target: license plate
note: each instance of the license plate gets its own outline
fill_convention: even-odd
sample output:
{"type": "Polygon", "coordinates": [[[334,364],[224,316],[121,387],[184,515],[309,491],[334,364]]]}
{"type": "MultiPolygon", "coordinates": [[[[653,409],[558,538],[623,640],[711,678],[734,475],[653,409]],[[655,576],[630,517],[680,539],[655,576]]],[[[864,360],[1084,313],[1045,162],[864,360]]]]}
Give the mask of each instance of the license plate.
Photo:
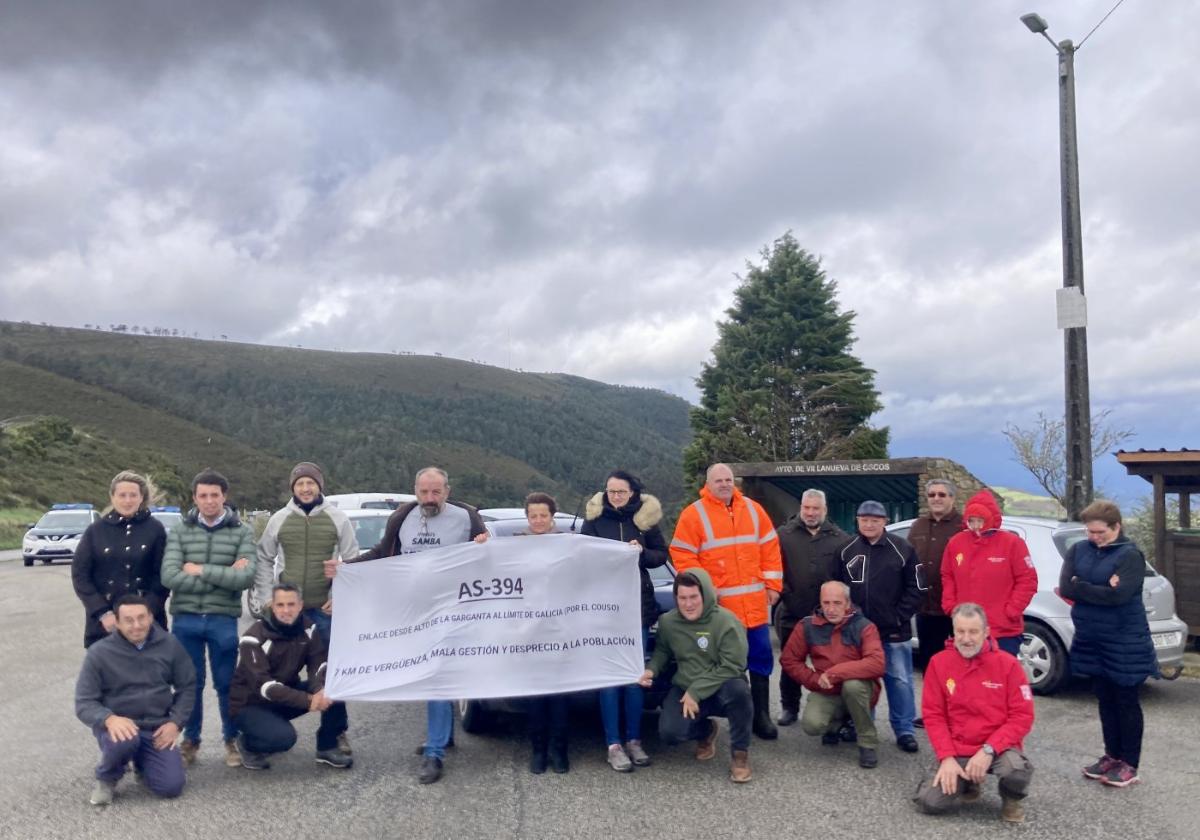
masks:
{"type": "Polygon", "coordinates": [[[1152,634],[1152,638],[1153,644],[1156,649],[1169,648],[1178,644],[1178,634],[1175,632],[1169,632],[1165,633],[1158,633],[1152,634]]]}

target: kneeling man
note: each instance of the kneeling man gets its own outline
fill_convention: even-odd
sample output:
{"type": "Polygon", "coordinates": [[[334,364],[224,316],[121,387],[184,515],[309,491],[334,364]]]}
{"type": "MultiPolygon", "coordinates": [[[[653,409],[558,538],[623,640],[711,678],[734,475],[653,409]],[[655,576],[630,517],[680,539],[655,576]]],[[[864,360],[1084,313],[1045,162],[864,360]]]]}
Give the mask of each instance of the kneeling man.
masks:
{"type": "Polygon", "coordinates": [[[980,798],[980,785],[989,772],[998,777],[1002,802],[1001,819],[1011,822],[1024,821],[1023,802],[1034,769],[1023,753],[1023,738],[1031,731],[1034,719],[1033,697],[1024,670],[1015,657],[1001,650],[989,635],[986,613],[979,604],[965,602],[952,609],[953,641],[932,658],[925,674],[922,707],[928,737],[939,763],[934,779],[921,783],[914,798],[920,808],[928,813],[939,813],[980,798]]]}
{"type": "Polygon", "coordinates": [[[324,693],[327,647],[324,638],[313,621],[302,613],[304,606],[299,588],[290,582],[274,585],[267,615],[249,627],[240,639],[238,660],[230,691],[230,713],[240,729],[239,746],[244,768],[258,770],[269,769],[269,754],[291,750],[298,736],[290,721],[309,712],[320,712],[321,720],[316,736],[316,761],[340,769],[350,768],[353,759],[338,748],[338,739],[348,728],[345,703],[330,700],[324,693]],[[302,670],[306,671],[307,680],[299,678],[302,670]]]}
{"type": "Polygon", "coordinates": [[[181,728],[190,716],[195,698],[196,671],[189,656],[179,640],[156,624],[149,601],[141,595],[129,594],[120,597],[112,606],[117,630],[89,647],[75,689],[76,716],[94,730],[102,756],[95,772],[97,782],[89,801],[96,806],[110,805],[117,785],[130,761],[151,792],[167,798],[181,794],[185,780],[182,757],[176,743],[181,728]]]}
{"type": "Polygon", "coordinates": [[[849,586],[839,581],[828,581],[820,587],[820,608],[804,620],[790,636],[781,658],[781,664],[786,674],[810,691],[801,721],[802,727],[808,735],[822,735],[822,744],[836,746],[840,741],[838,729],[847,713],[857,728],[860,767],[871,768],[877,766],[878,735],[870,712],[880,696],[880,680],[885,672],[885,655],[877,628],[852,606],[849,586]]]}
{"type": "Polygon", "coordinates": [[[711,716],[725,717],[729,721],[732,758],[730,780],[740,783],[752,780],[748,757],[753,710],[746,674],[748,650],[745,628],[734,613],[718,605],[716,592],[708,573],[702,569],[694,568],[675,576],[674,588],[677,607],[660,617],[654,653],[639,682],[649,689],[655,675],[661,673],[673,658],[678,666],[659,718],[659,735],[664,744],[677,744],[689,739],[698,741],[695,758],[702,761],[714,758],[719,725],[711,716]]]}

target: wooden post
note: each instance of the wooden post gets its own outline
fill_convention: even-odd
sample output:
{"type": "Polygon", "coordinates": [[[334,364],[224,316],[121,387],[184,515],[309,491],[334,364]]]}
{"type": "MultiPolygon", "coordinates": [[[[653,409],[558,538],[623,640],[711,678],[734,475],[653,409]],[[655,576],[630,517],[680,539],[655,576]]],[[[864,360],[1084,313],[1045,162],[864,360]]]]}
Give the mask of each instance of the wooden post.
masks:
{"type": "Polygon", "coordinates": [[[1179,493],[1179,525],[1180,529],[1191,529],[1190,504],[1190,493],[1184,492],[1179,493]]]}
{"type": "Polygon", "coordinates": [[[1160,573],[1164,573],[1165,566],[1166,526],[1165,481],[1162,473],[1155,473],[1152,480],[1153,488],[1153,523],[1155,559],[1155,566],[1160,573]]]}

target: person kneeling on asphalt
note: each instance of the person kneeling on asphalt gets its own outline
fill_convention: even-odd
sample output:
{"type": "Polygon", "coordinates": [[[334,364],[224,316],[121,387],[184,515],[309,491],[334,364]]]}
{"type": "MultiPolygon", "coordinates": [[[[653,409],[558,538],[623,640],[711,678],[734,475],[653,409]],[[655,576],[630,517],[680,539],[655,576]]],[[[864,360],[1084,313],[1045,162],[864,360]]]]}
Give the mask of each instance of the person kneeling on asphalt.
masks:
{"type": "Polygon", "coordinates": [[[995,640],[990,637],[985,612],[979,604],[968,602],[959,604],[952,612],[953,637],[946,649],[932,658],[925,674],[922,703],[927,735],[939,763],[933,779],[921,783],[913,799],[925,813],[939,814],[980,798],[980,786],[988,772],[997,776],[1002,800],[1001,819],[1010,822],[1024,822],[1023,802],[1034,769],[1023,753],[1023,738],[1031,731],[1034,719],[1033,696],[1023,668],[1014,656],[999,649],[995,640]]]}
{"type": "Polygon", "coordinates": [[[188,653],[176,638],[154,622],[150,601],[141,595],[126,594],[114,602],[115,632],[89,646],[75,689],[75,715],[94,730],[102,754],[95,772],[97,781],[89,802],[100,807],[111,804],[117,784],[130,761],[151,792],[164,797],[177,797],[186,783],[183,762],[176,740],[191,712],[195,697],[196,672],[188,653]]]}
{"type": "Polygon", "coordinates": [[[659,717],[659,737],[664,744],[673,745],[688,740],[697,740],[696,759],[703,761],[715,757],[719,723],[711,716],[723,716],[729,721],[732,758],[730,780],[740,783],[752,780],[748,757],[753,709],[746,673],[748,650],[746,631],[736,615],[719,605],[711,579],[706,571],[694,568],[675,577],[674,590],[677,607],[659,618],[655,650],[639,682],[645,688],[650,688],[655,675],[661,673],[673,658],[678,665],[659,717]]]}
{"type": "Polygon", "coordinates": [[[295,744],[298,735],[289,721],[310,712],[320,712],[321,720],[316,736],[316,761],[339,769],[351,768],[353,759],[338,748],[338,739],[348,727],[345,703],[329,700],[323,689],[326,672],[327,645],[314,622],[303,614],[303,601],[299,589],[292,583],[274,585],[268,614],[248,628],[240,639],[238,660],[230,692],[230,713],[240,731],[238,738],[243,767],[254,770],[268,770],[270,754],[289,751],[295,744]],[[307,681],[300,678],[301,670],[306,671],[307,681]]]}
{"type": "Polygon", "coordinates": [[[880,680],[885,672],[885,656],[877,628],[851,605],[849,586],[839,581],[827,581],[820,588],[820,608],[802,622],[790,636],[781,658],[782,669],[794,680],[810,691],[801,721],[802,729],[810,736],[822,735],[822,744],[835,747],[840,742],[839,727],[847,712],[856,725],[859,749],[859,765],[864,768],[877,767],[878,734],[870,712],[880,696],[880,680]]]}

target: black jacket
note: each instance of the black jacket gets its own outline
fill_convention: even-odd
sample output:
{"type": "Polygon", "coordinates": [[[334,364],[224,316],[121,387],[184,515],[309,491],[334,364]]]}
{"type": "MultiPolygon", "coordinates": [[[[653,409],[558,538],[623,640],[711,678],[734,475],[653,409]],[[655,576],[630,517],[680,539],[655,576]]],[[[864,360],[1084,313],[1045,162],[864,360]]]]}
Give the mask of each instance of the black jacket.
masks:
{"type": "Polygon", "coordinates": [[[301,615],[291,627],[278,625],[268,607],[268,615],[250,626],[240,635],[239,654],[229,693],[229,715],[234,719],[246,706],[278,704],[305,711],[309,710],[310,696],[325,687],[327,647],[315,625],[310,619],[301,615]],[[301,681],[301,671],[306,671],[307,680],[301,681]]]}
{"type": "Polygon", "coordinates": [[[602,491],[594,495],[588,502],[585,509],[585,521],[580,534],[625,542],[636,539],[643,547],[638,561],[641,584],[643,625],[648,627],[656,621],[659,614],[652,581],[647,570],[665,565],[670,553],[659,527],[662,517],[662,507],[653,495],[634,494],[626,505],[618,509],[611,506],[602,491]]]}
{"type": "Polygon", "coordinates": [[[912,639],[911,619],[921,601],[922,593],[917,576],[918,559],[912,547],[906,540],[886,532],[872,545],[858,534],[838,552],[835,578],[850,585],[852,600],[878,628],[883,642],[902,642],[912,639]]]}
{"type": "Polygon", "coordinates": [[[777,532],[783,557],[783,585],[780,603],[776,610],[776,619],[782,626],[794,626],[819,607],[821,584],[833,578],[834,561],[839,550],[850,537],[836,525],[827,521],[822,523],[815,535],[811,534],[797,512],[777,532]]]}
{"type": "Polygon", "coordinates": [[[950,539],[963,529],[963,516],[958,510],[952,510],[949,516],[935,522],[929,514],[917,518],[911,526],[907,539],[916,552],[920,566],[921,581],[925,588],[919,611],[922,615],[945,616],[941,606],[942,594],[941,564],[946,546],[950,539]]]}
{"type": "Polygon", "coordinates": [[[74,588],[85,609],[85,648],[106,635],[99,618],[110,610],[114,601],[128,593],[142,594],[149,600],[154,618],[163,628],[167,627],[165,604],[170,591],[161,583],[160,575],[166,540],[166,531],[162,524],[143,509],[127,519],[112,511],[88,527],[81,538],[72,561],[72,579],[74,588]]]}

